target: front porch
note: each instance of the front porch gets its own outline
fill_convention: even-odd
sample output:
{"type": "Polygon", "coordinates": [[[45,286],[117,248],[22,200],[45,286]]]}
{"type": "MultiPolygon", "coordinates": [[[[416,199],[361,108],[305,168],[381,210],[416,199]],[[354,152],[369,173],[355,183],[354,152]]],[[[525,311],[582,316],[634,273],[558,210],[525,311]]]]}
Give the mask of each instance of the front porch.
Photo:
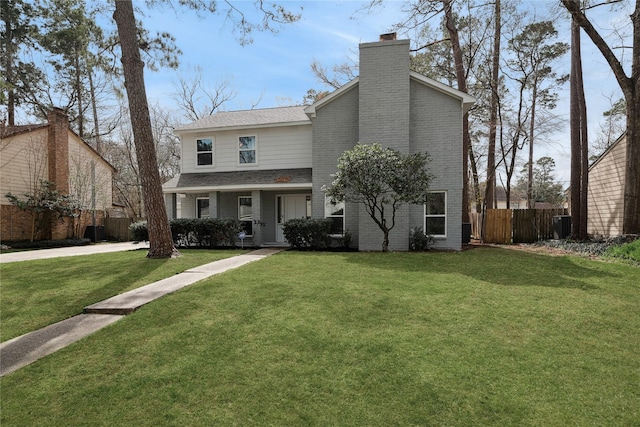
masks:
{"type": "Polygon", "coordinates": [[[253,247],[272,247],[277,248],[289,246],[284,237],[282,227],[285,222],[294,218],[311,218],[311,191],[292,190],[282,191],[251,190],[253,191],[214,191],[206,193],[169,193],[165,195],[169,206],[170,218],[223,218],[238,219],[243,223],[245,235],[243,241],[238,240],[238,246],[253,247]]]}

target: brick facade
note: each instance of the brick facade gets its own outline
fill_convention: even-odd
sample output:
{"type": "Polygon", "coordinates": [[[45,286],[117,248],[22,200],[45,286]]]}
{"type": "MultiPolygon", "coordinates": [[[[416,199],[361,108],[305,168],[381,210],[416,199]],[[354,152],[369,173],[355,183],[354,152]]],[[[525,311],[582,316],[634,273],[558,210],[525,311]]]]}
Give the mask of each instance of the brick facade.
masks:
{"type": "MultiPolygon", "coordinates": [[[[99,167],[102,174],[100,183],[101,209],[96,211],[97,224],[104,224],[104,209],[111,207],[111,173],[105,171],[114,170],[70,130],[68,118],[63,110],[55,108],[48,114],[48,125],[34,125],[33,130],[7,132],[2,138],[15,147],[12,152],[18,150],[13,161],[3,165],[3,176],[9,181],[15,180],[13,189],[9,183],[7,191],[19,196],[25,193],[31,193],[37,184],[38,178],[46,179],[54,183],[54,188],[61,194],[70,194],[70,157],[74,158],[74,170],[77,178],[80,156],[78,146],[92,159],[99,159],[99,167]],[[30,166],[34,164],[35,154],[40,153],[44,156],[42,174],[34,176],[30,166]],[[70,154],[71,137],[76,148],[73,155],[70,154]],[[21,180],[28,179],[33,182],[27,187],[21,180]],[[36,132],[41,132],[36,138],[36,132]]],[[[31,214],[11,205],[5,197],[0,206],[0,240],[5,241],[30,240],[32,236],[33,218],[31,214]]],[[[82,236],[87,225],[93,224],[93,213],[85,207],[79,218],[68,218],[63,221],[54,220],[37,235],[33,237],[37,240],[56,240],[82,236]]]]}
{"type": "MultiPolygon", "coordinates": [[[[428,151],[432,159],[428,169],[436,176],[431,186],[432,190],[447,191],[447,237],[436,242],[436,246],[445,249],[460,250],[462,235],[461,227],[462,185],[462,115],[461,100],[411,78],[409,67],[409,40],[392,40],[360,45],[360,74],[358,84],[316,109],[313,119],[313,217],[324,217],[324,195],[320,188],[331,182],[331,174],[336,173],[338,156],[359,142],[368,144],[376,142],[405,154],[428,151]]],[[[381,250],[382,233],[361,204],[348,204],[345,208],[346,226],[360,250],[381,250]]],[[[420,205],[402,206],[396,214],[396,225],[390,234],[389,250],[408,250],[409,229],[418,226],[424,227],[424,207],[420,205]]]]}

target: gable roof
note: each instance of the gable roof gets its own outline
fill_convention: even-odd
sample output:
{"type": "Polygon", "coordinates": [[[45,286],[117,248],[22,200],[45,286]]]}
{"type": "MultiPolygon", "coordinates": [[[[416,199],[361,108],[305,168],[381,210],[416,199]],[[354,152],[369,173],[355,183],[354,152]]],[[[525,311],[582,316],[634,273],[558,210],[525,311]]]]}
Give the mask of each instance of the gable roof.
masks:
{"type": "Polygon", "coordinates": [[[623,141],[627,142],[626,141],[626,132],[625,132],[620,136],[608,147],[590,164],[588,169],[589,171],[595,167],[601,160],[605,158],[608,153],[612,151],[615,147],[623,141]]]}
{"type": "MultiPolygon", "coordinates": [[[[409,78],[431,88],[461,101],[464,113],[468,112],[475,102],[475,98],[468,94],[458,90],[432,79],[415,72],[409,71],[409,78]]],[[[305,113],[310,117],[314,117],[317,109],[331,102],[335,99],[341,96],[359,84],[359,76],[352,80],[316,102],[304,109],[305,113]]]]}
{"type": "Polygon", "coordinates": [[[48,127],[48,123],[44,123],[42,124],[34,124],[20,125],[8,126],[0,125],[0,138],[6,138],[23,133],[27,133],[39,129],[48,127]]]}
{"type": "MultiPolygon", "coordinates": [[[[0,128],[0,138],[9,138],[43,129],[48,129],[51,123],[43,123],[41,124],[32,124],[9,126],[4,126],[0,128]]],[[[73,135],[78,139],[99,159],[115,172],[118,170],[114,166],[86,141],[77,134],[74,130],[69,127],[68,130],[69,134],[73,135]]]]}
{"type": "Polygon", "coordinates": [[[193,122],[176,128],[174,132],[181,133],[186,133],[192,131],[201,131],[209,129],[222,130],[230,130],[251,127],[272,127],[282,125],[292,126],[293,125],[310,125],[311,123],[309,119],[304,112],[304,106],[293,106],[289,107],[283,107],[236,111],[222,112],[217,112],[212,115],[204,117],[199,120],[193,122]]]}

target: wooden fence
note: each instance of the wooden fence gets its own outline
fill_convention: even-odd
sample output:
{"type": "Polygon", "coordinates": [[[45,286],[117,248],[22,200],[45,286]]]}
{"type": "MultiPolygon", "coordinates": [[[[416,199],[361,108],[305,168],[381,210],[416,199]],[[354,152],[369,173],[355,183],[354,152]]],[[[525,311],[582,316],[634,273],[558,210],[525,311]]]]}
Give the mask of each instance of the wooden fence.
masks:
{"type": "Polygon", "coordinates": [[[129,225],[134,221],[130,218],[114,218],[106,217],[105,220],[105,236],[108,240],[125,241],[130,241],[131,239],[129,228],[129,225]]]}
{"type": "Polygon", "coordinates": [[[484,229],[484,242],[505,244],[514,243],[531,243],[536,241],[549,239],[553,238],[553,217],[559,215],[566,215],[566,210],[561,208],[559,209],[491,209],[486,211],[484,229]]]}

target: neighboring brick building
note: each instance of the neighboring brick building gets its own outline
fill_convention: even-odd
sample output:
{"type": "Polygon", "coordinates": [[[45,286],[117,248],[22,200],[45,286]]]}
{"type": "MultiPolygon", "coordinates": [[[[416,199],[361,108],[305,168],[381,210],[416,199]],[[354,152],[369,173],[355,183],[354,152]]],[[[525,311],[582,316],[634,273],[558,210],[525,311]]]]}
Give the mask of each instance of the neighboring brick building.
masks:
{"type": "Polygon", "coordinates": [[[164,185],[169,217],[231,217],[247,221],[254,245],[284,242],[281,226],[287,219],[303,217],[332,218],[338,229],[352,233],[354,243],[361,250],[381,250],[382,233],[360,204],[333,205],[327,204],[321,187],[331,182],[340,155],[358,143],[368,144],[376,142],[406,154],[428,151],[432,159],[428,167],[435,176],[431,186],[438,212],[427,212],[423,205],[403,206],[396,217],[396,226],[390,233],[390,250],[408,250],[410,227],[421,226],[437,238],[436,247],[460,250],[462,238],[462,117],[475,101],[469,95],[410,71],[409,40],[388,40],[360,45],[360,76],[308,107],[291,107],[217,113],[176,129],[182,141],[181,174],[164,185]]]}
{"type": "Polygon", "coordinates": [[[10,204],[9,200],[5,197],[8,192],[22,198],[24,194],[32,194],[40,185],[41,180],[51,181],[61,194],[70,194],[80,201],[83,214],[78,220],[61,223],[55,221],[43,231],[42,235],[36,237],[40,239],[62,239],[82,235],[86,225],[91,223],[92,217],[89,211],[94,205],[92,194],[95,190],[95,207],[100,224],[104,216],[104,212],[112,207],[112,177],[115,169],[70,129],[67,115],[60,109],[53,109],[48,116],[48,123],[44,124],[4,127],[0,129],[0,239],[6,241],[31,239],[32,229],[32,216],[10,204]]]}

